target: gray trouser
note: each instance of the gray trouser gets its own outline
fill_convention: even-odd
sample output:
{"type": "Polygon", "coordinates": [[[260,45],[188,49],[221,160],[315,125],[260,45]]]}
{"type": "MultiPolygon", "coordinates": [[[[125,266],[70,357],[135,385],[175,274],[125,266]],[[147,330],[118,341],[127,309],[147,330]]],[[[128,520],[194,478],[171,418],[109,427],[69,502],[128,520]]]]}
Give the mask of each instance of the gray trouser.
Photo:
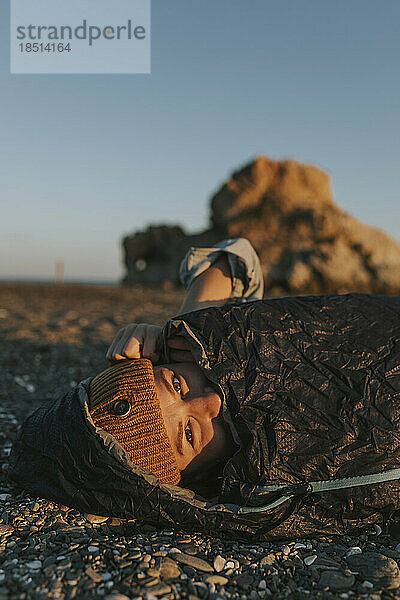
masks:
{"type": "Polygon", "coordinates": [[[246,302],[263,298],[264,283],[263,276],[259,259],[254,249],[248,240],[244,238],[232,238],[220,242],[209,248],[194,247],[190,248],[185,257],[181,263],[179,276],[181,281],[187,290],[194,279],[210,267],[218,258],[224,252],[227,256],[230,268],[233,286],[230,301],[239,302],[246,302]]]}

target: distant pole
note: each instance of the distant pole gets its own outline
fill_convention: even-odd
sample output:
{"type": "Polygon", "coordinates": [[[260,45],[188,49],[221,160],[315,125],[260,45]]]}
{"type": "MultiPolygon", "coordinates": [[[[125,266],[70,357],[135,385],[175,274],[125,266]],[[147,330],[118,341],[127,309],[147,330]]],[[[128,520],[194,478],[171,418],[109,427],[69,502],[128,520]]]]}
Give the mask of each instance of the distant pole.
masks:
{"type": "Polygon", "coordinates": [[[55,266],[55,284],[58,285],[63,285],[64,283],[64,261],[62,260],[57,260],[55,266]]]}

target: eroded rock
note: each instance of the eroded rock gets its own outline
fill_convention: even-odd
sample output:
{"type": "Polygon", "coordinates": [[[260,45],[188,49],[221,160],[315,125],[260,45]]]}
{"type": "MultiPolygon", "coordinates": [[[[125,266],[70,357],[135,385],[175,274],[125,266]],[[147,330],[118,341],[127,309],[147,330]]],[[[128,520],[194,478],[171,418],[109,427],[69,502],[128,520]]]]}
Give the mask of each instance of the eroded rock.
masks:
{"type": "Polygon", "coordinates": [[[343,293],[354,292],[400,295],[400,246],[384,232],[366,225],[343,211],[334,203],[328,175],[315,166],[304,165],[292,160],[274,161],[260,155],[252,162],[233,174],[211,199],[211,228],[196,235],[187,235],[180,226],[154,226],[125,238],[123,242],[127,272],[124,283],[159,283],[165,281],[176,281],[180,261],[191,246],[210,246],[224,238],[245,237],[252,243],[260,256],[265,282],[266,295],[343,293]]]}

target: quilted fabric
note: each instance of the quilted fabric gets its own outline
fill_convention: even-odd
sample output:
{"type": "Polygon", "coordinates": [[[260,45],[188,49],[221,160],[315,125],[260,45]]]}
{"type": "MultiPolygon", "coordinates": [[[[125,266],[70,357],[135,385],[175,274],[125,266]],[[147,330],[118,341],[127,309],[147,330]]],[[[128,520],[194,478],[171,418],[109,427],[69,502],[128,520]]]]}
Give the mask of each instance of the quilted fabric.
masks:
{"type": "Polygon", "coordinates": [[[373,523],[381,523],[400,512],[400,485],[397,481],[328,492],[300,495],[272,510],[241,514],[241,506],[258,508],[274,499],[274,492],[260,497],[257,487],[272,484],[292,484],[380,472],[400,466],[400,298],[353,294],[352,295],[271,299],[198,311],[170,320],[164,328],[164,361],[168,361],[166,339],[177,332],[188,339],[197,362],[209,379],[218,386],[223,397],[225,415],[241,447],[225,466],[218,504],[213,504],[182,487],[160,484],[154,476],[130,462],[122,447],[103,431],[95,428],[87,408],[88,380],[58,400],[42,407],[26,420],[13,447],[10,459],[10,476],[31,492],[92,513],[137,519],[166,526],[247,540],[281,539],[356,532],[373,523]]]}

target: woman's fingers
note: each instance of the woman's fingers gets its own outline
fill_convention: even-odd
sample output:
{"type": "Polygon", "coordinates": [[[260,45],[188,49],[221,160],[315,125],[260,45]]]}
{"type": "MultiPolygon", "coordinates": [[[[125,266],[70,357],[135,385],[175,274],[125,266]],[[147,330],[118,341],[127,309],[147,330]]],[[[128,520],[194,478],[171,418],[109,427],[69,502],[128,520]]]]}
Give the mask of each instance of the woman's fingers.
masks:
{"type": "MultiPolygon", "coordinates": [[[[109,361],[116,361],[126,359],[131,359],[144,357],[148,358],[153,362],[157,362],[159,358],[156,348],[158,339],[161,334],[162,328],[155,325],[133,323],[120,330],[115,337],[108,350],[106,356],[109,361]]],[[[194,358],[190,350],[190,346],[187,340],[181,336],[174,336],[167,340],[170,360],[174,362],[193,362],[194,358]]]]}
{"type": "Polygon", "coordinates": [[[116,335],[113,340],[107,351],[106,356],[106,358],[110,361],[114,359],[118,353],[120,347],[120,343],[123,337],[125,329],[121,329],[116,335]]]}
{"type": "Polygon", "coordinates": [[[106,356],[109,361],[146,357],[154,361],[157,357],[156,349],[157,339],[161,331],[161,327],[147,324],[137,324],[133,323],[120,330],[115,337],[108,350],[106,356]]]}
{"type": "Polygon", "coordinates": [[[120,354],[125,358],[140,358],[141,354],[142,341],[136,334],[132,334],[129,332],[123,340],[120,350],[120,354]]]}
{"type": "Polygon", "coordinates": [[[148,358],[153,362],[157,361],[159,357],[156,351],[158,338],[161,332],[162,328],[158,326],[148,325],[147,328],[146,334],[144,337],[142,352],[142,356],[148,358]]]}
{"type": "Polygon", "coordinates": [[[140,356],[140,346],[141,342],[135,334],[136,324],[131,324],[119,331],[116,335],[107,352],[106,356],[109,361],[122,360],[128,358],[136,358],[140,356]]]}

